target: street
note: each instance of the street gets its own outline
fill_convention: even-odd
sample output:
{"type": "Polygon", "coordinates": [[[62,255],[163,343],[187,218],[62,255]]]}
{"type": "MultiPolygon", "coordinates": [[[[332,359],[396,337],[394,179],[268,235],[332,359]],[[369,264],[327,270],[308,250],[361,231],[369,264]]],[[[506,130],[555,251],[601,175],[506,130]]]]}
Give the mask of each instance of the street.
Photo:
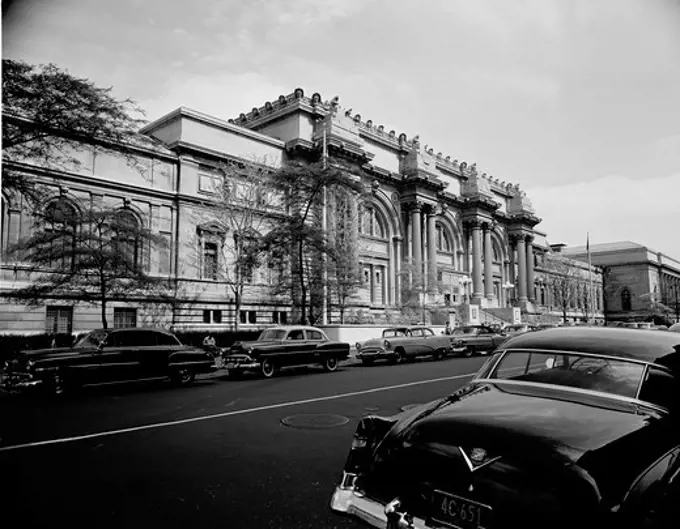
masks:
{"type": "Polygon", "coordinates": [[[21,527],[47,528],[71,526],[122,527],[352,528],[360,525],[331,513],[328,504],[348,452],[353,433],[360,418],[369,413],[392,415],[407,405],[427,402],[455,391],[482,365],[485,358],[449,358],[438,362],[427,360],[399,365],[345,366],[335,373],[326,373],[317,367],[284,372],[269,381],[252,376],[236,381],[214,375],[197,381],[192,387],[176,389],[164,382],[91,388],[65,398],[33,399],[0,395],[0,466],[4,481],[3,519],[21,521],[21,527]]]}

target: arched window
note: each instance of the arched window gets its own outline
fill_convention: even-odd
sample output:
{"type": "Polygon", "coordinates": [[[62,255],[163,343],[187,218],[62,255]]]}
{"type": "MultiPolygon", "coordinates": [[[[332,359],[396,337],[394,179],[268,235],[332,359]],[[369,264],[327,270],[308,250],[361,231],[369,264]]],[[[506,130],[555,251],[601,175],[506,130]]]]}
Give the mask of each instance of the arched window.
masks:
{"type": "Polygon", "coordinates": [[[49,242],[49,266],[52,268],[64,268],[69,269],[73,267],[75,254],[78,217],[78,211],[70,202],[65,199],[61,198],[48,203],[43,212],[44,229],[49,242]]]}
{"type": "Polygon", "coordinates": [[[631,311],[631,296],[630,291],[626,288],[625,287],[621,293],[621,300],[622,310],[625,311],[631,311]]]}
{"type": "Polygon", "coordinates": [[[123,209],[116,212],[112,225],[114,234],[113,241],[120,258],[119,264],[122,269],[127,270],[134,270],[138,268],[140,264],[142,251],[140,238],[141,230],[141,224],[137,216],[130,209],[123,209]]]}
{"type": "Polygon", "coordinates": [[[451,253],[453,250],[453,246],[449,235],[446,229],[442,225],[438,224],[436,227],[436,244],[437,250],[444,252],[451,253]]]}
{"type": "Polygon", "coordinates": [[[382,217],[375,207],[369,205],[365,205],[360,209],[359,222],[359,231],[361,234],[382,239],[387,239],[387,232],[384,221],[382,217]]]}

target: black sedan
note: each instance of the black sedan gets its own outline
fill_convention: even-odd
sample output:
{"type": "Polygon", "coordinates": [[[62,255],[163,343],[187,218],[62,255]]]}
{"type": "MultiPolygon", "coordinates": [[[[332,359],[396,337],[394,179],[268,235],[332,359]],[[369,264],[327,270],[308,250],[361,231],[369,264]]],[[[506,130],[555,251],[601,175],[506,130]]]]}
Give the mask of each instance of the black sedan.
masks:
{"type": "Polygon", "coordinates": [[[360,421],[340,481],[330,503],[334,511],[359,518],[376,527],[406,528],[453,527],[468,529],[528,528],[675,528],[680,515],[680,335],[650,331],[598,328],[561,328],[520,335],[505,342],[469,384],[445,398],[390,417],[368,416],[360,421]]]}
{"type": "Polygon", "coordinates": [[[332,372],[337,370],[340,361],[348,358],[350,347],[349,343],[330,340],[322,330],[314,327],[294,325],[273,327],[263,330],[256,341],[242,342],[236,342],[229,350],[225,352],[224,365],[230,376],[237,377],[248,371],[259,372],[264,378],[272,378],[280,368],[303,365],[319,364],[327,371],[332,372]]]}
{"type": "Polygon", "coordinates": [[[211,355],[199,349],[184,345],[171,333],[160,329],[144,328],[129,328],[125,329],[101,329],[92,331],[75,343],[74,347],[23,351],[14,359],[6,363],[4,371],[0,376],[0,384],[6,388],[15,389],[41,388],[59,394],[68,389],[84,386],[156,378],[168,378],[178,385],[189,385],[198,373],[213,372],[215,361],[211,355]]]}

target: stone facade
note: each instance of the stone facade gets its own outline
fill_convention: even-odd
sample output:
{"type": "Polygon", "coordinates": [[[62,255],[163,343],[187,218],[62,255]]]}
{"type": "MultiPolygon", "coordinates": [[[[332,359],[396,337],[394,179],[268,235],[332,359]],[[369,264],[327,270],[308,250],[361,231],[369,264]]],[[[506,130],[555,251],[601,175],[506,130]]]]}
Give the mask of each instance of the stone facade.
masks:
{"type": "MultiPolygon", "coordinates": [[[[369,321],[388,321],[401,304],[405,283],[417,275],[423,276],[423,304],[452,311],[461,303],[477,303],[490,321],[510,306],[520,306],[527,319],[535,319],[550,313],[549,304],[541,294],[542,261],[549,249],[530,201],[517,184],[506,183],[477,169],[476,165],[453,159],[420,142],[419,138],[388,130],[340,106],[337,97],[325,102],[318,93],[308,98],[301,89],[227,121],[181,107],[146,126],[140,131],[161,146],[139,148],[139,156],[150,169],[142,176],[114,157],[95,157],[82,152],[84,163],[69,170],[57,170],[25,164],[24,171],[53,190],[52,200],[67,200],[74,207],[97,200],[133,210],[140,222],[168,238],[171,250],[160,255],[148,255],[149,266],[154,273],[176,279],[192,302],[156,317],[130,300],[112,300],[111,311],[138,310],[137,323],[156,323],[194,328],[230,328],[234,322],[233,303],[227,287],[205,273],[204,258],[216,234],[202,219],[202,207],[214,184],[216,163],[227,160],[254,160],[273,169],[299,158],[316,160],[325,152],[331,160],[340,159],[361,169],[370,192],[355,208],[362,221],[358,223],[359,255],[365,285],[348,316],[369,321]]],[[[54,328],[54,313],[70,319],[70,330],[77,332],[96,327],[98,308],[60,300],[47,300],[44,308],[30,311],[4,302],[0,307],[0,332],[40,332],[54,328]]],[[[241,325],[250,328],[291,320],[289,300],[269,294],[274,279],[266,268],[256,272],[244,295],[241,325]]],[[[30,216],[17,197],[3,196],[2,249],[30,231],[30,216]]],[[[2,290],[12,289],[28,280],[21,263],[2,258],[2,290]]]]}

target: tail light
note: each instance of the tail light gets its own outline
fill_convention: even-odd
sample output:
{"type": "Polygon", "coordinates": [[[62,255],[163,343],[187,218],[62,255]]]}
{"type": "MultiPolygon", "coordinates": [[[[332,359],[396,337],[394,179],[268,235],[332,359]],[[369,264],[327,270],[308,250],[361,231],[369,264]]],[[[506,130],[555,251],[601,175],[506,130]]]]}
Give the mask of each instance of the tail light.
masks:
{"type": "Polygon", "coordinates": [[[345,467],[345,472],[355,474],[360,474],[367,469],[371,462],[374,450],[396,422],[396,419],[380,417],[373,415],[362,418],[358,425],[352,441],[350,452],[345,467]]]}

